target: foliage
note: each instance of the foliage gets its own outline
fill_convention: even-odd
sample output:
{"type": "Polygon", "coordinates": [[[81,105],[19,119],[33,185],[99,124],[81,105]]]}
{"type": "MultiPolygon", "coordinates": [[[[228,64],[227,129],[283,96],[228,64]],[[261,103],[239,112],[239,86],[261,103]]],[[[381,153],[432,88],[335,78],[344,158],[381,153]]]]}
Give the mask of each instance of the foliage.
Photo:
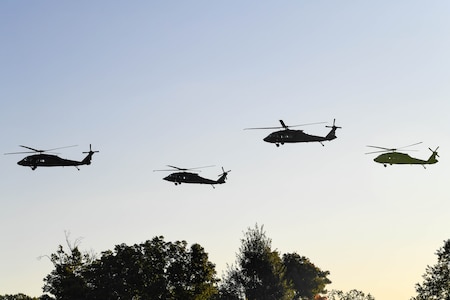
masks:
{"type": "Polygon", "coordinates": [[[44,294],[39,297],[31,297],[26,295],[22,293],[17,293],[19,294],[10,294],[0,295],[0,300],[51,300],[55,299],[49,296],[45,294],[44,294]]]}
{"type": "MultiPolygon", "coordinates": [[[[219,287],[214,264],[208,260],[208,255],[198,243],[189,247],[185,241],[165,242],[162,236],[156,237],[143,243],[129,246],[125,244],[116,245],[114,249],[102,252],[99,258],[81,252],[78,247],[78,240],[73,246],[66,235],[68,251],[61,246],[49,257],[55,268],[44,280],[44,291],[55,298],[43,294],[47,299],[88,300],[129,299],[133,300],[150,299],[175,299],[198,300],[216,299],[237,300],[243,299],[252,300],[317,299],[319,293],[325,293],[325,286],[331,282],[327,277],[330,272],[320,270],[307,258],[294,253],[287,253],[281,257],[278,251],[272,250],[271,239],[266,236],[262,226],[256,225],[244,233],[234,266],[229,267],[219,287]]],[[[367,300],[374,298],[357,298],[367,300]]]]}
{"type": "Polygon", "coordinates": [[[35,297],[31,297],[21,293],[13,295],[11,295],[5,294],[7,295],[0,295],[0,300],[37,300],[39,299],[35,297]]]}
{"type": "Polygon", "coordinates": [[[163,237],[156,237],[150,241],[137,245],[129,246],[122,244],[115,247],[114,251],[105,251],[100,259],[94,262],[86,273],[86,279],[90,290],[89,299],[194,299],[208,299],[217,292],[215,286],[215,266],[208,261],[208,257],[201,245],[195,244],[188,249],[185,241],[172,243],[163,241],[163,237]]]}
{"type": "Polygon", "coordinates": [[[426,272],[423,276],[424,280],[422,284],[416,284],[416,288],[417,296],[412,298],[414,300],[450,300],[450,239],[444,242],[444,246],[437,250],[436,254],[438,257],[437,263],[433,266],[427,266],[426,272]]]}
{"type": "Polygon", "coordinates": [[[92,258],[87,254],[83,254],[78,250],[78,239],[74,245],[69,242],[67,232],[66,235],[66,240],[69,250],[67,253],[61,245],[60,245],[56,253],[51,254],[49,257],[54,266],[54,270],[50,274],[45,277],[44,281],[45,283],[43,289],[44,293],[48,293],[53,294],[56,300],[64,299],[65,300],[75,300],[84,299],[87,292],[87,288],[82,274],[84,270],[85,265],[92,261],[92,258]]]}
{"type": "Polygon", "coordinates": [[[330,272],[321,270],[312,263],[308,258],[301,256],[296,253],[289,254],[284,254],[282,260],[279,253],[271,249],[271,240],[266,235],[262,226],[255,225],[255,228],[250,228],[244,234],[244,239],[241,240],[241,246],[237,255],[236,265],[229,267],[225,274],[221,285],[219,289],[220,293],[220,299],[232,300],[238,299],[312,299],[317,293],[325,293],[325,285],[332,282],[327,278],[330,272]]]}
{"type": "Polygon", "coordinates": [[[325,286],[332,282],[326,277],[331,273],[328,271],[322,271],[317,267],[307,258],[296,253],[283,254],[283,262],[286,269],[285,277],[293,284],[293,286],[295,293],[294,299],[311,299],[316,295],[322,293],[326,293],[325,286]]]}
{"type": "Polygon", "coordinates": [[[375,300],[375,298],[370,294],[365,295],[363,292],[355,289],[353,289],[346,293],[342,291],[338,290],[332,290],[328,295],[327,299],[330,300],[375,300]]]}
{"type": "Polygon", "coordinates": [[[256,299],[262,300],[267,299],[292,299],[294,292],[288,282],[284,277],[285,268],[278,252],[271,249],[271,241],[265,234],[262,227],[260,228],[257,224],[253,230],[249,228],[245,235],[238,253],[235,267],[230,267],[226,275],[220,288],[220,294],[222,299],[239,299],[243,298],[251,300],[256,299]]]}
{"type": "Polygon", "coordinates": [[[108,250],[102,253],[100,258],[95,260],[90,256],[82,255],[77,246],[69,247],[70,252],[66,253],[61,245],[50,258],[56,268],[45,279],[44,291],[54,295],[56,300],[63,299],[87,299],[91,300],[100,299],[179,299],[196,300],[211,299],[217,292],[216,286],[215,267],[208,259],[208,255],[200,245],[195,244],[188,248],[186,241],[167,242],[160,236],[144,243],[130,246],[123,244],[117,245],[113,251],[108,250]]]}

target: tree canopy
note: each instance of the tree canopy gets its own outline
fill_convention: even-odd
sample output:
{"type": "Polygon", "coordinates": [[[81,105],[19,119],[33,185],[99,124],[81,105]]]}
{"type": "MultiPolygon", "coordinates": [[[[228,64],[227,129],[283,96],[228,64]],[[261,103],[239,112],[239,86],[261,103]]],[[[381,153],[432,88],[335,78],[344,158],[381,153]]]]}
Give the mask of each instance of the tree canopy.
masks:
{"type": "MultiPolygon", "coordinates": [[[[21,293],[13,295],[0,295],[0,300],[68,300],[127,299],[138,300],[142,299],[231,300],[263,300],[267,299],[288,300],[316,299],[337,300],[375,300],[373,296],[354,289],[347,292],[333,290],[327,294],[325,287],[332,282],[327,277],[330,271],[323,271],[308,258],[295,253],[286,253],[282,255],[276,250],[272,250],[272,240],[266,236],[264,229],[256,224],[254,228],[248,228],[241,240],[241,245],[237,254],[235,264],[230,265],[220,281],[216,276],[215,265],[209,261],[208,256],[203,247],[196,243],[188,247],[187,241],[165,242],[163,236],[159,236],[140,244],[129,245],[123,244],[116,245],[114,249],[102,252],[99,258],[92,254],[80,252],[78,245],[80,240],[71,245],[66,234],[67,249],[59,245],[56,252],[48,256],[55,268],[44,278],[43,295],[38,298],[25,295],[21,293]]],[[[422,282],[416,284],[417,295],[410,300],[450,300],[450,238],[437,251],[437,264],[427,267],[422,282]]]]}
{"type": "Polygon", "coordinates": [[[295,253],[288,253],[283,255],[283,262],[286,269],[285,276],[293,285],[295,291],[295,295],[294,299],[311,299],[318,294],[327,292],[325,286],[332,282],[326,277],[331,273],[328,271],[323,271],[314,265],[308,258],[295,253]]]}
{"type": "Polygon", "coordinates": [[[414,300],[450,300],[450,239],[444,242],[444,246],[437,250],[436,254],[438,258],[436,264],[432,266],[427,266],[425,274],[423,276],[424,280],[422,284],[416,284],[416,288],[417,296],[412,298],[414,300]]]}
{"type": "Polygon", "coordinates": [[[8,294],[4,295],[0,295],[0,300],[38,300],[38,298],[32,297],[30,297],[24,294],[20,293],[19,294],[9,295],[8,294]]]}
{"type": "Polygon", "coordinates": [[[332,290],[328,295],[327,300],[375,300],[375,299],[370,293],[366,295],[364,292],[354,289],[347,292],[345,292],[338,290],[332,290]]]}
{"type": "Polygon", "coordinates": [[[277,250],[272,249],[272,240],[268,238],[263,228],[256,224],[254,228],[248,228],[241,240],[241,245],[236,255],[236,264],[229,266],[221,281],[216,276],[215,265],[210,261],[204,248],[198,244],[188,245],[186,241],[166,242],[163,236],[158,236],[139,244],[127,245],[123,243],[115,246],[112,250],[103,251],[100,255],[84,252],[79,249],[80,240],[71,243],[66,232],[66,247],[59,245],[56,252],[47,256],[55,267],[44,279],[43,294],[40,298],[32,298],[21,294],[0,296],[0,300],[32,300],[36,299],[49,300],[96,300],[123,299],[138,300],[147,299],[220,300],[274,300],[284,300],[319,299],[319,294],[326,293],[325,286],[331,282],[327,277],[330,271],[323,271],[311,262],[309,258],[293,253],[280,254],[277,250]]]}
{"type": "Polygon", "coordinates": [[[69,252],[65,252],[61,245],[56,253],[50,256],[55,268],[45,279],[44,292],[48,292],[57,299],[71,300],[90,299],[88,300],[103,299],[177,299],[196,300],[211,299],[213,295],[217,294],[215,266],[208,259],[208,255],[200,245],[194,244],[188,248],[186,241],[165,242],[163,237],[159,236],[143,243],[130,246],[123,244],[117,245],[113,251],[108,250],[102,253],[100,259],[93,259],[87,255],[82,255],[77,246],[69,247],[69,252]]]}
{"type": "Polygon", "coordinates": [[[325,277],[330,273],[327,271],[322,271],[313,264],[306,258],[295,253],[291,254],[284,254],[282,259],[278,251],[271,249],[271,239],[266,236],[262,226],[255,225],[255,228],[250,228],[244,233],[244,237],[241,241],[241,246],[237,255],[236,264],[230,267],[226,274],[220,287],[220,294],[223,299],[311,299],[316,293],[323,292],[326,284],[332,282],[325,277]]]}

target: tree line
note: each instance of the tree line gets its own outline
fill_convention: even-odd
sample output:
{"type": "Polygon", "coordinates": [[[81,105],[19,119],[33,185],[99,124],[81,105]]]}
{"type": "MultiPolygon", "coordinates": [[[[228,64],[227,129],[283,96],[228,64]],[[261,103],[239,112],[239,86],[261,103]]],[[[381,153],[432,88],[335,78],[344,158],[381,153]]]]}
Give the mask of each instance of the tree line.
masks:
{"type": "MultiPolygon", "coordinates": [[[[228,267],[220,280],[217,275],[214,264],[210,261],[204,248],[198,244],[188,245],[186,241],[166,242],[163,236],[158,236],[139,244],[129,245],[124,244],[116,245],[113,250],[107,250],[98,255],[80,251],[78,241],[72,244],[66,235],[67,247],[59,246],[56,252],[48,256],[54,268],[44,279],[43,295],[37,299],[21,294],[0,296],[0,300],[91,300],[128,299],[132,300],[153,299],[214,300],[327,300],[374,300],[373,296],[355,289],[345,293],[337,290],[327,291],[326,286],[331,283],[328,277],[331,273],[318,268],[310,259],[295,252],[282,254],[272,248],[271,239],[266,236],[263,226],[256,225],[245,232],[234,263],[228,267]]],[[[450,300],[450,239],[438,251],[438,264],[432,267],[428,266],[424,278],[424,283],[416,285],[417,296],[410,300],[435,299],[450,300]]]]}

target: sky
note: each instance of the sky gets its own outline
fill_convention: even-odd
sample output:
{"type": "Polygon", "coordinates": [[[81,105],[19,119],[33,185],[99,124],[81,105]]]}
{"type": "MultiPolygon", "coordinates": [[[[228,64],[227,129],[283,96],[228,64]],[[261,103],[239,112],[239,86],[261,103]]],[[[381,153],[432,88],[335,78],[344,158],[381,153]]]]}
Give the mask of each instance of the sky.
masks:
{"type": "Polygon", "coordinates": [[[415,295],[414,285],[421,281],[427,265],[436,263],[435,251],[449,238],[450,212],[448,176],[450,169],[450,124],[448,120],[450,88],[450,2],[444,1],[216,1],[0,1],[0,97],[3,106],[0,111],[1,153],[21,151],[20,144],[43,150],[75,144],[79,146],[59,150],[61,157],[82,160],[91,143],[95,153],[91,166],[35,169],[16,165],[23,155],[4,155],[0,161],[2,171],[0,223],[1,248],[0,265],[0,294],[24,293],[31,296],[42,295],[43,278],[53,270],[49,260],[37,258],[55,252],[60,244],[65,246],[65,231],[73,241],[80,239],[80,249],[100,253],[122,243],[133,245],[163,234],[167,241],[184,240],[202,245],[220,276],[235,260],[245,230],[261,224],[279,253],[298,252],[329,273],[332,284],[326,288],[344,290],[358,289],[379,299],[408,299],[415,295]],[[306,133],[325,136],[334,118],[339,127],[336,140],[327,143],[286,144],[278,148],[262,140],[271,130],[247,131],[243,128],[278,126],[280,118],[289,125],[319,122],[329,123],[302,127],[306,133]],[[424,169],[421,165],[387,166],[375,163],[367,145],[395,148],[423,141],[409,154],[426,160],[439,145],[439,162],[424,169]],[[200,176],[217,179],[222,167],[232,170],[225,185],[174,185],[161,179],[168,174],[152,171],[170,165],[187,168],[216,165],[201,171],[200,176]]]}

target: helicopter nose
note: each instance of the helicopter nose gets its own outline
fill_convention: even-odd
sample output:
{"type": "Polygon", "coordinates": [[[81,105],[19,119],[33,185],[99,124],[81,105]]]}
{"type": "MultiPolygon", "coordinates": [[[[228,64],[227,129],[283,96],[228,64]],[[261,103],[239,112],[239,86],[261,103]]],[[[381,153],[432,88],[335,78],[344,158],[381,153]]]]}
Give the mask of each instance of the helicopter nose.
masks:
{"type": "Polygon", "coordinates": [[[377,157],[373,159],[375,162],[381,163],[381,160],[377,157]]]}

